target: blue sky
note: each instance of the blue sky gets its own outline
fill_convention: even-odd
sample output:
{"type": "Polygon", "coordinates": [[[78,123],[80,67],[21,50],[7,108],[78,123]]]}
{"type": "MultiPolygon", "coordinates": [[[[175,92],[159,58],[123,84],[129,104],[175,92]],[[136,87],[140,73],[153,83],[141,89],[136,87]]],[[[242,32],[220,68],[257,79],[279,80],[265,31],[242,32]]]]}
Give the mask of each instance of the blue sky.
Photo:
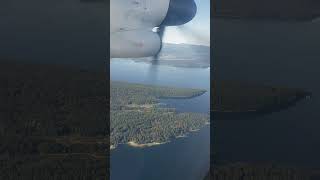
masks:
{"type": "Polygon", "coordinates": [[[188,23],[183,26],[186,26],[182,28],[174,27],[167,27],[165,32],[163,41],[167,43],[178,43],[176,44],[182,43],[191,44],[210,45],[210,0],[195,0],[196,3],[198,8],[197,13],[194,19],[188,23]]]}

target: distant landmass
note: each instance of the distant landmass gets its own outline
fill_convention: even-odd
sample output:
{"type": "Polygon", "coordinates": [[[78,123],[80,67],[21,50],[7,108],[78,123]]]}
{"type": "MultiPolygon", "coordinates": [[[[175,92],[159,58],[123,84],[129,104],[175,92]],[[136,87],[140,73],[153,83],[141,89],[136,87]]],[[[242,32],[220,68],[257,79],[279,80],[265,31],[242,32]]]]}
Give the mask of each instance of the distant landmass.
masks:
{"type": "Polygon", "coordinates": [[[213,99],[211,102],[212,106],[211,111],[213,111],[214,116],[215,120],[219,120],[232,119],[236,120],[259,116],[286,109],[294,105],[298,102],[302,100],[307,98],[311,98],[312,93],[302,89],[282,87],[275,87],[271,86],[252,83],[245,82],[225,81],[215,81],[211,81],[212,91],[212,95],[213,99]]]}
{"type": "MultiPolygon", "coordinates": [[[[159,55],[159,61],[156,63],[160,65],[165,65],[178,67],[199,68],[206,68],[210,67],[210,47],[208,46],[199,45],[183,44],[178,44],[164,43],[161,51],[159,55]]],[[[134,61],[139,62],[144,62],[151,63],[153,59],[151,57],[147,58],[141,58],[133,59],[134,61]]]]}
{"type": "Polygon", "coordinates": [[[286,20],[309,21],[316,18],[320,16],[320,1],[312,0],[267,0],[269,1],[261,0],[241,0],[243,1],[235,0],[225,0],[221,1],[215,1],[214,17],[225,18],[239,18],[262,19],[286,20]]]}
{"type": "Polygon", "coordinates": [[[190,98],[201,95],[207,91],[199,89],[176,88],[147,85],[122,82],[111,82],[111,120],[110,125],[111,133],[110,138],[111,148],[115,148],[120,144],[128,144],[135,147],[146,147],[165,143],[174,138],[182,137],[189,133],[197,130],[209,123],[209,114],[204,114],[187,112],[181,113],[177,113],[174,108],[168,108],[159,104],[159,99],[164,98],[190,98]]]}

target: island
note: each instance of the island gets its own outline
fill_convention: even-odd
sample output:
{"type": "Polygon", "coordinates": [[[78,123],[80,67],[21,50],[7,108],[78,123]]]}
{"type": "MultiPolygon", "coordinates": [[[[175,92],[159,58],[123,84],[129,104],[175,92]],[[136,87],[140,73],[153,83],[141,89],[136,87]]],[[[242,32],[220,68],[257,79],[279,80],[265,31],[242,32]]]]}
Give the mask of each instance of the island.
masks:
{"type": "Polygon", "coordinates": [[[120,144],[127,144],[133,147],[146,147],[163,144],[169,141],[173,138],[177,138],[200,129],[209,123],[209,114],[186,112],[176,112],[174,108],[169,108],[160,104],[158,99],[165,98],[191,98],[205,94],[207,90],[199,89],[177,88],[169,87],[138,84],[123,82],[112,81],[110,85],[111,90],[110,93],[111,104],[110,119],[110,141],[111,149],[116,147],[120,144]]]}

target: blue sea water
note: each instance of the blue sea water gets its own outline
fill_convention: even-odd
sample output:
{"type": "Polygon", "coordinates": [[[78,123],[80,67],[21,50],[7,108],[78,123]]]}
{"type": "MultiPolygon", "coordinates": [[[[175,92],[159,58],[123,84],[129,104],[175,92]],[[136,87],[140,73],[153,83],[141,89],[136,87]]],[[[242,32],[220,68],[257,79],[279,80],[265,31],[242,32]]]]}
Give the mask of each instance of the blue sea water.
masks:
{"type": "MultiPolygon", "coordinates": [[[[126,145],[121,145],[111,152],[111,180],[120,180],[124,179],[137,180],[174,180],[178,179],[191,180],[195,180],[202,179],[209,170],[210,156],[210,127],[208,126],[198,132],[190,134],[187,137],[175,139],[166,144],[145,148],[133,148],[126,145]]],[[[210,91],[210,69],[194,68],[181,68],[169,66],[162,66],[154,67],[149,64],[140,62],[138,63],[131,60],[124,60],[116,59],[111,61],[110,67],[111,73],[111,80],[167,86],[206,89],[207,93],[195,98],[189,99],[160,100],[171,107],[176,107],[178,111],[189,111],[194,112],[209,113],[210,91]]]]}

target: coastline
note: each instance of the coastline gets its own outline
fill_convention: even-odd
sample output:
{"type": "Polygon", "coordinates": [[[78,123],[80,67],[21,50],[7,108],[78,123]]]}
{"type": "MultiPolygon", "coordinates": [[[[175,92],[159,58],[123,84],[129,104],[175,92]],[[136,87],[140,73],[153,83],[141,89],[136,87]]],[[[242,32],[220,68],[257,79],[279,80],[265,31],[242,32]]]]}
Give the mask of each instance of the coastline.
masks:
{"type": "Polygon", "coordinates": [[[191,96],[173,96],[167,97],[169,96],[164,96],[157,98],[161,100],[162,99],[190,99],[204,95],[206,92],[207,94],[207,90],[200,90],[202,91],[198,93],[200,94],[196,94],[191,96]]]}
{"type": "Polygon", "coordinates": [[[188,130],[192,133],[193,132],[197,132],[201,130],[199,129],[192,129],[188,130]]]}
{"type": "MultiPolygon", "coordinates": [[[[169,143],[172,141],[158,142],[146,143],[140,144],[133,141],[128,141],[130,142],[118,144],[121,145],[121,144],[123,145],[125,144],[133,148],[146,148],[150,147],[157,146],[169,143]]],[[[197,133],[198,132],[209,125],[210,127],[210,122],[208,122],[204,124],[204,126],[198,129],[192,129],[188,132],[182,135],[174,136],[176,137],[172,139],[177,139],[186,138],[190,135],[189,134],[197,133]]],[[[118,146],[114,145],[110,145],[110,150],[113,150],[117,148],[118,146]]]]}
{"type": "Polygon", "coordinates": [[[156,142],[141,144],[137,143],[133,141],[130,141],[126,144],[132,147],[138,148],[142,148],[156,146],[168,143],[169,142],[171,141],[169,141],[161,143],[160,142],[156,142]]]}
{"type": "MultiPolygon", "coordinates": [[[[125,144],[131,147],[136,148],[144,148],[149,147],[156,146],[168,143],[169,142],[171,141],[163,142],[164,143],[156,142],[148,143],[140,144],[133,141],[130,141],[126,143],[122,143],[118,145],[123,145],[125,144]]],[[[110,150],[113,150],[117,148],[119,146],[114,145],[110,145],[110,150]]]]}
{"type": "Polygon", "coordinates": [[[114,145],[110,145],[110,150],[116,149],[116,146],[114,145]]]}

